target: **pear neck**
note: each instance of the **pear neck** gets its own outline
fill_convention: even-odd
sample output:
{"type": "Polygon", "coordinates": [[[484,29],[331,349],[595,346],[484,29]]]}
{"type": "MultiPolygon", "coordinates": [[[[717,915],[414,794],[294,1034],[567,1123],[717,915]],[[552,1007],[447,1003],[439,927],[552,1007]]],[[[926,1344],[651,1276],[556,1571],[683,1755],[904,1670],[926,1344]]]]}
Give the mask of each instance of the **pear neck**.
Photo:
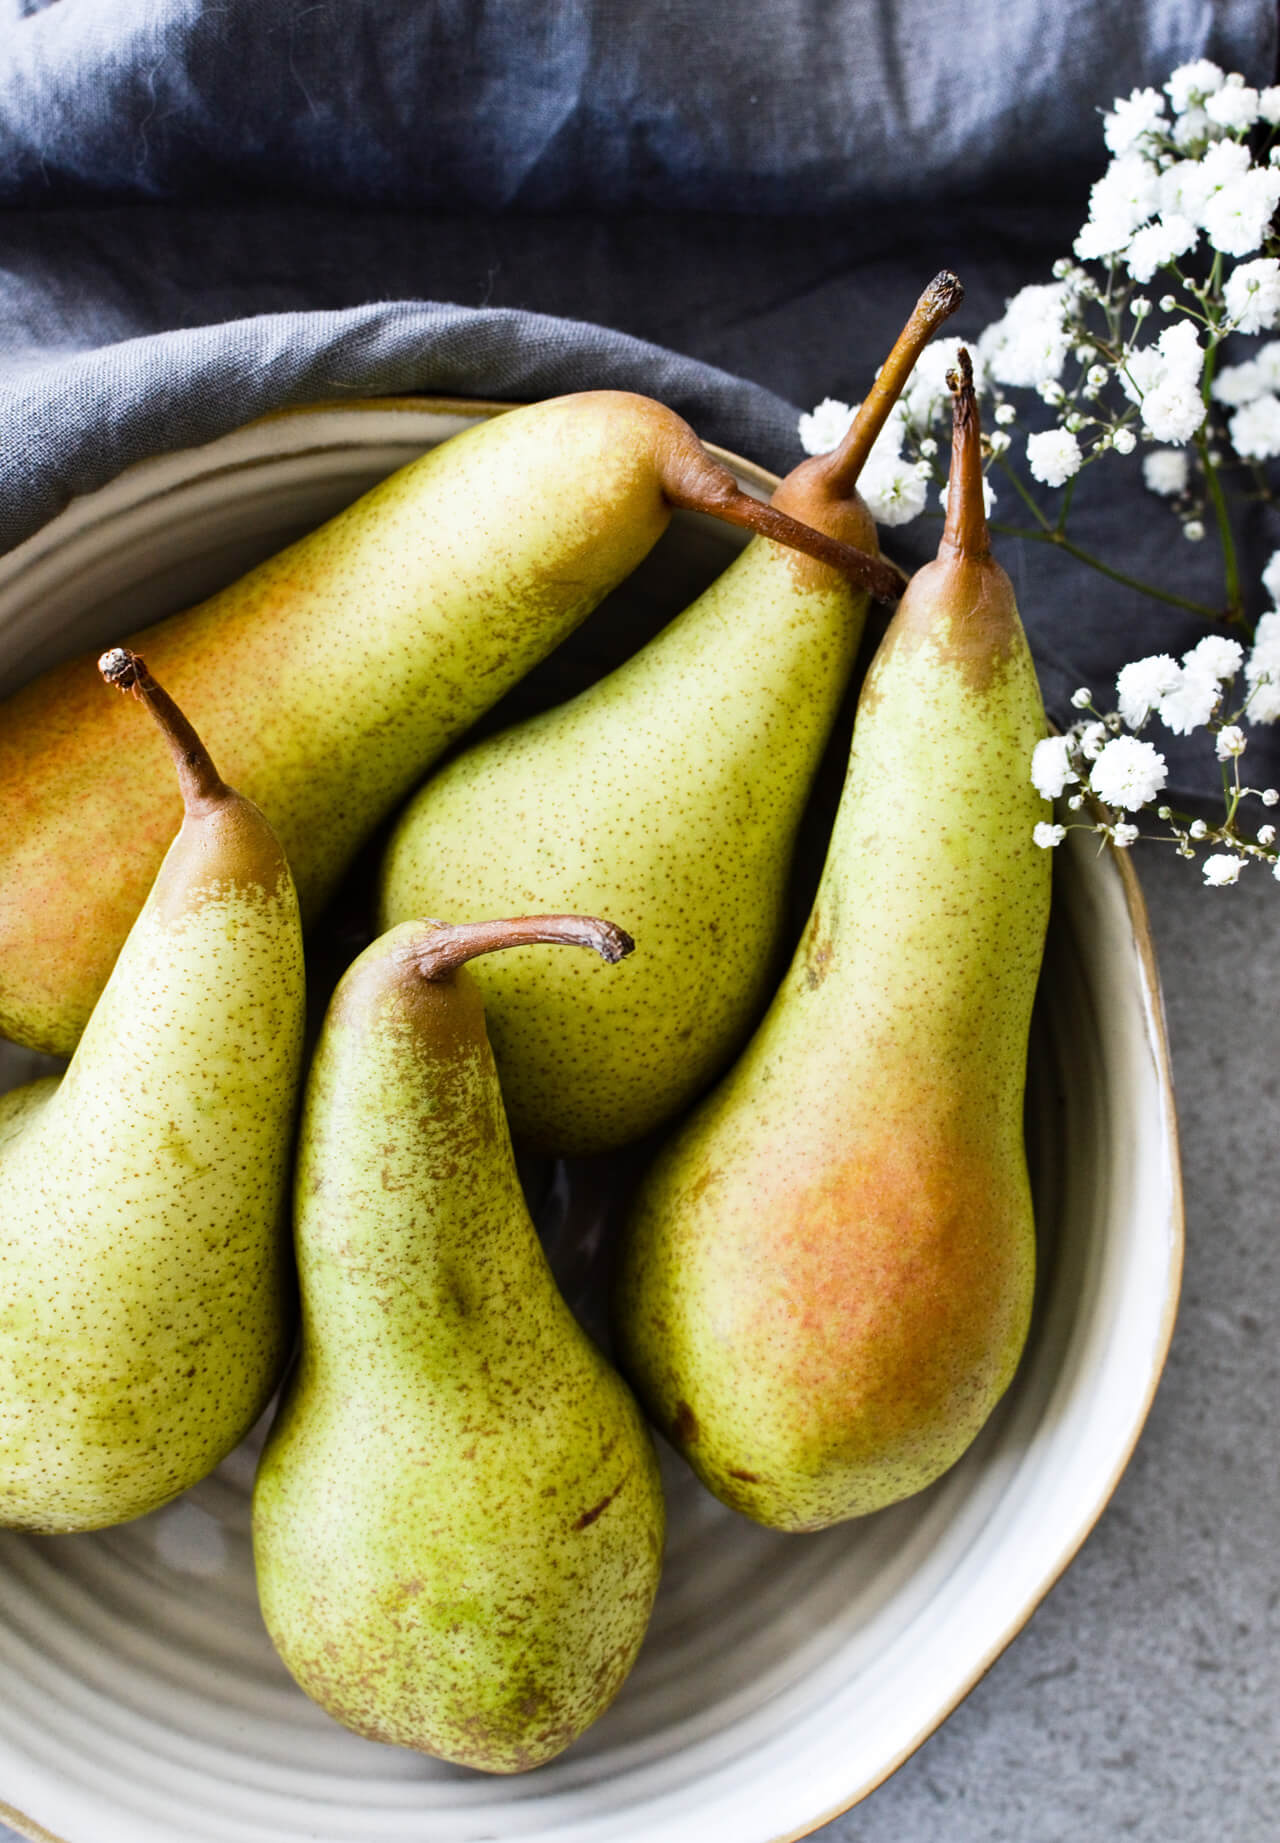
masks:
{"type": "Polygon", "coordinates": [[[130,692],[149,709],[172,755],[185,811],[194,817],[227,800],[230,790],[221,778],[202,740],[178,705],[153,677],[141,656],[120,646],[102,654],[97,665],[104,680],[122,692],[130,692]]]}
{"type": "Polygon", "coordinates": [[[922,293],[840,444],[824,458],[824,485],[832,497],[851,497],[868,456],[922,353],[939,326],[959,307],[965,294],[961,282],[950,270],[941,271],[922,293]]]}
{"type": "Polygon", "coordinates": [[[953,402],[953,429],[946,518],[940,550],[977,562],[990,556],[990,539],[986,516],[980,423],[969,353],[962,348],[958,356],[958,369],[947,374],[953,402]]]}

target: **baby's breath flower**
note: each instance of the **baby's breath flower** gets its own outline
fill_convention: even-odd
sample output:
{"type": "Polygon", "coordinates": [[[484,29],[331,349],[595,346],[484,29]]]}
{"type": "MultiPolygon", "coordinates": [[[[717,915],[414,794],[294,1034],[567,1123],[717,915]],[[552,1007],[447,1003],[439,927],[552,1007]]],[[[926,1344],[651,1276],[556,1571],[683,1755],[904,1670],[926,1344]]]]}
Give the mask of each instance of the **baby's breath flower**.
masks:
{"type": "Polygon", "coordinates": [[[798,427],[799,439],[806,453],[812,455],[824,454],[837,447],[852,422],[854,411],[852,406],[831,398],[825,398],[810,413],[800,415],[798,427]]]}
{"type": "Polygon", "coordinates": [[[1257,835],[1257,842],[1264,847],[1269,847],[1274,844],[1277,836],[1276,828],[1269,824],[1265,824],[1259,828],[1257,835]]]}
{"type": "Polygon", "coordinates": [[[1129,848],[1139,839],[1140,830],[1137,825],[1126,822],[1119,822],[1111,829],[1111,836],[1115,845],[1120,848],[1129,848]]]}
{"type": "Polygon", "coordinates": [[[1262,791],[1260,797],[1263,804],[1268,807],[1272,807],[1280,803],[1280,790],[1273,787],[1268,787],[1262,791]]]}
{"type": "Polygon", "coordinates": [[[1207,98],[1217,92],[1225,83],[1225,74],[1218,65],[1206,59],[1201,59],[1176,68],[1163,86],[1175,114],[1183,114],[1190,108],[1202,107],[1207,98]]]}
{"type": "Polygon", "coordinates": [[[1201,542],[1207,534],[1202,520],[1193,518],[1186,521],[1183,527],[1183,535],[1186,540],[1193,542],[1201,542]]]}
{"type": "Polygon", "coordinates": [[[1139,659],[1123,667],[1116,680],[1119,713],[1126,724],[1134,730],[1141,729],[1163,698],[1176,689],[1181,682],[1182,669],[1169,655],[1161,654],[1139,659]]]}
{"type": "Polygon", "coordinates": [[[1189,827],[1189,836],[1194,840],[1200,841],[1208,835],[1208,824],[1202,819],[1195,819],[1189,827]]]}
{"type": "Polygon", "coordinates": [[[1246,862],[1245,858],[1232,854],[1216,854],[1207,858],[1202,867],[1204,881],[1207,886],[1221,887],[1236,883],[1246,862]]]}
{"type": "Polygon", "coordinates": [[[1135,88],[1127,99],[1116,99],[1112,111],[1103,117],[1103,135],[1106,146],[1115,156],[1126,153],[1148,134],[1168,127],[1163,98],[1159,92],[1151,88],[1139,89],[1135,88]]]}
{"type": "Polygon", "coordinates": [[[1261,573],[1261,580],[1272,600],[1273,604],[1280,603],[1280,548],[1271,554],[1261,573]]]}
{"type": "Polygon", "coordinates": [[[987,439],[991,454],[997,458],[1004,455],[1011,448],[1011,438],[1005,430],[999,429],[993,431],[987,439]]]}
{"type": "Polygon", "coordinates": [[[1060,376],[1073,340],[1066,323],[1075,287],[1069,278],[1054,283],[1024,287],[1007,303],[1004,316],[984,331],[977,342],[978,352],[995,382],[1017,387],[1035,387],[1060,376]]]}
{"type": "MultiPolygon", "coordinates": [[[[1198,240],[1199,230],[1190,219],[1177,212],[1169,212],[1135,232],[1124,255],[1125,262],[1131,276],[1141,284],[1149,283],[1157,270],[1174,262],[1193,249],[1198,240]]],[[[1138,313],[1139,301],[1134,302],[1134,317],[1146,317],[1151,305],[1144,297],[1138,297],[1142,304],[1142,314],[1138,313]]]]}
{"type": "Polygon", "coordinates": [[[1244,85],[1242,77],[1229,76],[1224,86],[1206,99],[1204,109],[1210,120],[1229,130],[1246,130],[1256,122],[1259,112],[1259,94],[1256,89],[1244,85]]]}
{"type": "Polygon", "coordinates": [[[1215,743],[1217,759],[1222,762],[1237,758],[1245,752],[1246,740],[1243,730],[1238,725],[1226,725],[1218,732],[1215,743]]]}
{"type": "Polygon", "coordinates": [[[1038,822],[1034,828],[1033,840],[1036,845],[1044,849],[1052,849],[1061,843],[1066,837],[1066,828],[1060,825],[1046,822],[1038,822]]]}
{"type": "MultiPolygon", "coordinates": [[[[1245,663],[1245,678],[1249,693],[1246,713],[1252,723],[1269,723],[1280,720],[1280,612],[1273,611],[1263,615],[1258,623],[1251,652],[1245,663]]],[[[1273,557],[1270,570],[1277,560],[1273,557]]]]}
{"type": "Polygon", "coordinates": [[[1273,258],[1259,258],[1237,265],[1227,279],[1224,289],[1224,300],[1228,314],[1239,332],[1252,334],[1275,327],[1280,321],[1280,262],[1273,258]]]}
{"type": "Polygon", "coordinates": [[[919,452],[922,457],[931,459],[938,454],[938,442],[931,437],[926,437],[918,443],[919,452]]]}
{"type": "Polygon", "coordinates": [[[1161,496],[1176,497],[1186,490],[1188,478],[1188,457],[1176,449],[1160,448],[1150,452],[1143,458],[1143,471],[1144,481],[1148,489],[1161,496]]]}
{"type": "Polygon", "coordinates": [[[1014,406],[1006,402],[1001,402],[994,411],[994,418],[997,423],[1007,427],[1016,420],[1017,412],[1014,406]]]}
{"type": "Polygon", "coordinates": [[[1087,687],[1082,686],[1076,689],[1072,694],[1070,701],[1073,707],[1077,709],[1086,709],[1092,704],[1092,691],[1087,687]]]}
{"type": "Polygon", "coordinates": [[[1212,194],[1201,213],[1202,226],[1212,247],[1225,254],[1240,257],[1251,255],[1264,240],[1280,197],[1280,173],[1267,168],[1255,167],[1239,174],[1212,194]]]}
{"type": "Polygon", "coordinates": [[[1059,487],[1081,470],[1083,456],[1076,435],[1064,430],[1050,430],[1029,435],[1026,446],[1028,465],[1033,478],[1051,487],[1059,487]]]}
{"type": "Polygon", "coordinates": [[[1247,402],[1231,417],[1229,426],[1233,446],[1242,458],[1250,460],[1265,460],[1280,455],[1280,397],[1269,390],[1247,402]]]}
{"type": "Polygon", "coordinates": [[[1086,381],[1089,385],[1100,390],[1107,382],[1110,375],[1106,367],[1099,365],[1093,365],[1086,374],[1086,381]]]}
{"type": "Polygon", "coordinates": [[[1045,403],[1052,407],[1059,407],[1066,401],[1066,393],[1061,383],[1051,378],[1037,385],[1037,393],[1045,403]]]}
{"type": "Polygon", "coordinates": [[[1078,736],[1078,745],[1083,756],[1091,761],[1100,755],[1108,739],[1106,725],[1099,720],[1081,727],[1078,736]]]}
{"type": "Polygon", "coordinates": [[[1052,800],[1060,796],[1068,784],[1079,782],[1079,775],[1071,763],[1068,739],[1061,736],[1050,736],[1037,743],[1033,752],[1031,766],[1031,780],[1036,789],[1044,798],[1052,800]]]}
{"type": "Polygon", "coordinates": [[[1112,445],[1116,452],[1126,456],[1134,452],[1137,445],[1137,438],[1132,430],[1122,426],[1114,431],[1111,438],[1112,445]]]}
{"type": "Polygon", "coordinates": [[[1160,299],[1159,305],[1161,312],[1167,314],[1173,313],[1177,308],[1178,304],[1176,298],[1171,294],[1167,294],[1160,299]]]}
{"type": "Polygon", "coordinates": [[[1069,797],[1067,801],[1067,806],[1070,811],[1078,811],[1084,806],[1084,796],[1078,793],[1069,797]]]}
{"type": "Polygon", "coordinates": [[[1193,322],[1183,318],[1164,330],[1154,345],[1131,352],[1119,378],[1125,395],[1141,408],[1144,421],[1155,440],[1182,445],[1194,435],[1204,420],[1205,410],[1200,391],[1204,357],[1193,322]]]}
{"type": "Polygon", "coordinates": [[[1150,802],[1165,785],[1167,774],[1165,758],[1150,744],[1130,735],[1109,739],[1093,765],[1089,780],[1090,789],[1108,805],[1136,811],[1150,802]]]}

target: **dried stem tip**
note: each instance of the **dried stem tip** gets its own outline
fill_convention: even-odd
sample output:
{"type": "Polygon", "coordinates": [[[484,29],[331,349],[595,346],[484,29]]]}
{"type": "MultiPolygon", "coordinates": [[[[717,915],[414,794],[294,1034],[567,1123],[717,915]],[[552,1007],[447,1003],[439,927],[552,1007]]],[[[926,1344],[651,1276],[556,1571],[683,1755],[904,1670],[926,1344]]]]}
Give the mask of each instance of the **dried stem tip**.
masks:
{"type": "Polygon", "coordinates": [[[191,815],[227,798],[229,792],[195,729],[171,697],[152,676],[141,656],[121,646],[102,653],[97,666],[104,681],[124,692],[131,692],[148,707],[171,751],[185,810],[191,815]]]}
{"type": "Polygon", "coordinates": [[[847,498],[856,491],[857,480],[875,442],[884,427],[923,352],[940,325],[960,306],[965,292],[959,280],[951,271],[944,270],[934,277],[922,293],[841,442],[824,459],[823,465],[829,492],[847,498]]]}
{"type": "Polygon", "coordinates": [[[947,371],[947,382],[953,398],[953,431],[946,518],[942,542],[959,554],[976,560],[990,555],[990,543],[986,515],[980,425],[970,354],[962,346],[957,353],[957,369],[947,371]]]}
{"type": "Polygon", "coordinates": [[[616,963],[633,953],[634,941],[622,928],[604,919],[578,915],[551,915],[457,924],[427,921],[432,933],[406,950],[406,957],[426,980],[444,980],[469,960],[493,951],[536,944],[574,945],[591,949],[608,963],[616,963]]]}
{"type": "Polygon", "coordinates": [[[146,672],[145,664],[139,657],[123,647],[116,647],[104,652],[98,660],[98,668],[104,680],[122,691],[128,691],[138,685],[140,672],[146,672]]]}

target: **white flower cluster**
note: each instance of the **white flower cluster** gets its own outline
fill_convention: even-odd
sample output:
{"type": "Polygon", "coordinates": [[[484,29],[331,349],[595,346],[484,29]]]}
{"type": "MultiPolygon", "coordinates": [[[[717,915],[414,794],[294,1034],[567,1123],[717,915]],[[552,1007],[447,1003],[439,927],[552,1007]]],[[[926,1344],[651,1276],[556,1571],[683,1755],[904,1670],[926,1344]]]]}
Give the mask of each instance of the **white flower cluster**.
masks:
{"type": "MultiPolygon", "coordinates": [[[[1147,657],[1124,666],[1116,679],[1117,710],[1102,716],[1093,708],[1092,693],[1082,688],[1072,696],[1073,706],[1089,713],[1064,734],[1042,739],[1033,752],[1029,778],[1043,798],[1058,800],[1072,788],[1067,808],[1078,813],[1089,794],[1102,815],[1084,828],[1101,834],[1124,849],[1139,838],[1139,827],[1120,815],[1137,813],[1154,802],[1167,783],[1167,763],[1159,749],[1136,734],[1154,715],[1175,735],[1210,725],[1229,796],[1226,817],[1216,829],[1200,818],[1182,824],[1166,805],[1158,808],[1182,856],[1195,857],[1195,845],[1208,841],[1229,847],[1206,858],[1202,868],[1205,884],[1221,887],[1235,882],[1250,859],[1265,860],[1280,881],[1280,857],[1275,826],[1262,826],[1252,839],[1237,830],[1236,809],[1243,795],[1256,792],[1267,807],[1280,803],[1280,791],[1242,787],[1239,766],[1248,744],[1240,718],[1266,723],[1280,720],[1280,609],[1264,615],[1248,658],[1239,641],[1209,634],[1176,660],[1166,653],[1147,657]],[[1243,666],[1248,695],[1240,712],[1223,714],[1223,701],[1243,666]]],[[[1061,843],[1070,827],[1042,822],[1034,828],[1034,843],[1049,850],[1061,843]]],[[[1280,590],[1280,554],[1277,550],[1267,568],[1272,596],[1280,590]]]]}
{"type": "Polygon", "coordinates": [[[1154,440],[1179,446],[1190,440],[1204,421],[1205,407],[1201,393],[1204,356],[1194,324],[1184,317],[1163,330],[1154,345],[1131,351],[1120,373],[1120,385],[1126,397],[1140,408],[1145,430],[1154,440]]]}
{"type": "MultiPolygon", "coordinates": [[[[1212,393],[1215,399],[1234,411],[1228,422],[1232,444],[1242,459],[1260,461],[1280,456],[1280,341],[1270,341],[1251,359],[1234,366],[1223,368],[1214,379],[1212,393]]],[[[1280,273],[1280,263],[1272,261],[1269,266],[1280,273]]],[[[1261,268],[1260,262],[1250,267],[1261,268]]]]}
{"type": "Polygon", "coordinates": [[[1193,252],[1202,233],[1212,250],[1236,258],[1249,256],[1263,243],[1280,196],[1280,172],[1266,164],[1256,164],[1242,139],[1258,122],[1280,122],[1280,87],[1260,91],[1247,85],[1239,74],[1228,75],[1206,59],[1177,69],[1164,86],[1173,118],[1154,89],[1135,90],[1104,117],[1104,138],[1113,159],[1091,191],[1089,216],[1073,247],[1079,259],[1122,261],[1133,279],[1145,284],[1158,269],[1193,252]]]}
{"type": "Polygon", "coordinates": [[[1210,722],[1222,696],[1224,684],[1236,677],[1243,659],[1243,647],[1233,640],[1209,634],[1183,655],[1180,665],[1168,655],[1156,655],[1136,661],[1122,668],[1116,682],[1118,712],[1123,722],[1132,730],[1140,730],[1154,713],[1172,733],[1186,735],[1210,722]]]}

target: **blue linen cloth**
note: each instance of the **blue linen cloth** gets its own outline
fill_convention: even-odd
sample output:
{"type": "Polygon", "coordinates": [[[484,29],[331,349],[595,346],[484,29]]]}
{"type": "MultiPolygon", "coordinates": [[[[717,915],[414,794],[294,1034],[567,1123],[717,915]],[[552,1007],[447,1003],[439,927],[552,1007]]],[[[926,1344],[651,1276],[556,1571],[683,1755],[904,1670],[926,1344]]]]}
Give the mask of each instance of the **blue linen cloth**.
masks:
{"type": "MultiPolygon", "coordinates": [[[[828,393],[857,400],[917,292],[939,266],[955,267],[969,292],[954,329],[974,336],[1023,282],[1044,279],[1081,220],[1089,183],[1104,162],[1098,109],[1200,54],[1263,84],[1274,77],[1277,26],[1271,0],[1062,1],[1050,10],[1035,0],[796,0],[729,13],[705,0],[510,0],[500,8],[461,0],[319,0],[0,0],[0,550],[19,543],[67,502],[143,456],[214,437],[270,409],[323,397],[418,392],[521,398],[604,384],[644,390],[673,404],[706,436],[783,471],[799,457],[795,413],[828,393]]],[[[1123,659],[1191,644],[1199,626],[1035,547],[1005,546],[1054,715],[1066,722],[1075,684],[1106,691],[1123,659]]],[[[1129,462],[1085,475],[1073,517],[1088,548],[1197,597],[1214,597],[1214,547],[1183,545],[1129,462]]],[[[1253,508],[1241,534],[1252,579],[1280,537],[1267,508],[1253,508]]],[[[920,562],[937,538],[924,521],[887,536],[904,563],[920,562]]],[[[1172,750],[1186,786],[1209,786],[1191,751],[1172,750]]]]}

